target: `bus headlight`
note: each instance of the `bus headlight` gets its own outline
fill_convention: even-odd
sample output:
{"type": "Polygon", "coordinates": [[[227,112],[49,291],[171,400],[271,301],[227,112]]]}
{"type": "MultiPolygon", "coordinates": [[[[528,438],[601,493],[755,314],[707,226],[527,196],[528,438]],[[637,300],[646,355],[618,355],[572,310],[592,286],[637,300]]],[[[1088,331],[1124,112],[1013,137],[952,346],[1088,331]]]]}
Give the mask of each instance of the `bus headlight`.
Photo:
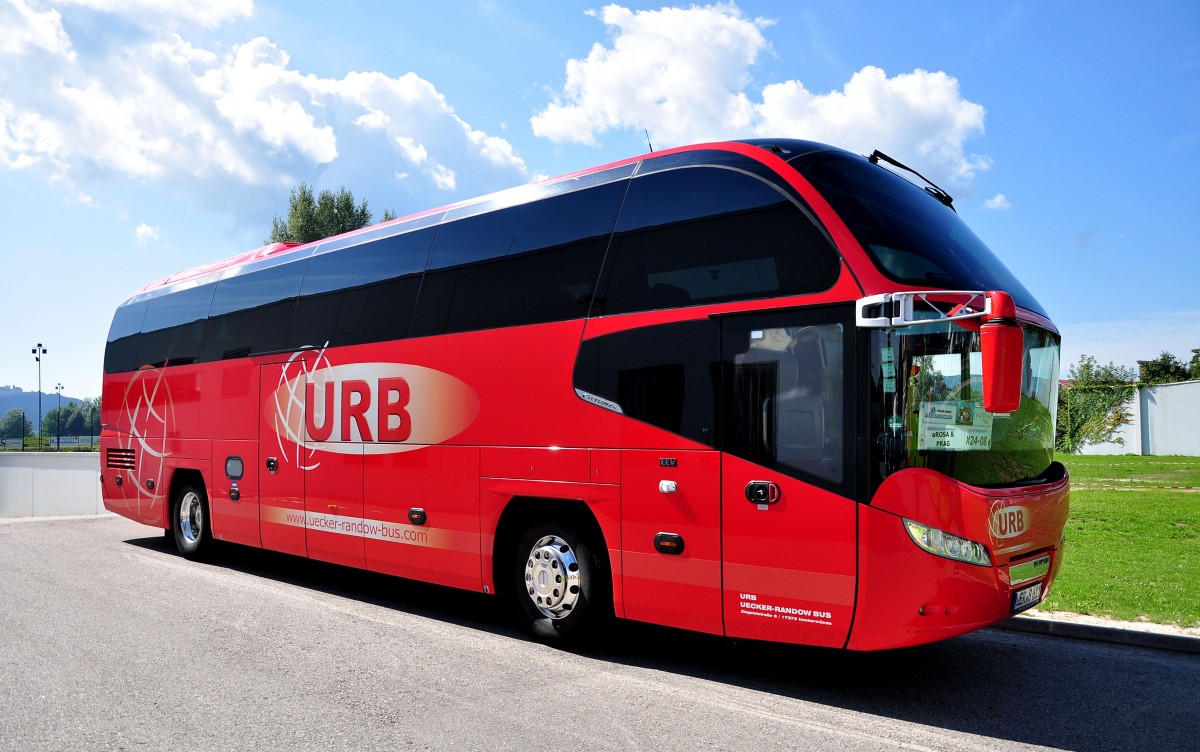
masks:
{"type": "Polygon", "coordinates": [[[904,527],[912,539],[919,547],[932,554],[953,560],[981,566],[991,566],[990,556],[983,545],[913,521],[903,517],[904,527]]]}

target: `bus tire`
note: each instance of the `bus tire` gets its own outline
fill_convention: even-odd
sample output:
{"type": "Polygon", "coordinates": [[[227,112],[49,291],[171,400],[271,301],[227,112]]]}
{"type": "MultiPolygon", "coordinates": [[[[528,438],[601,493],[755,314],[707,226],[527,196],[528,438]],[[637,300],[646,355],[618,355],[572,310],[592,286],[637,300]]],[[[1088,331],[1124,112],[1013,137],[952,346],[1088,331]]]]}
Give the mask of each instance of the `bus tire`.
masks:
{"type": "Polygon", "coordinates": [[[202,558],[212,546],[211,531],[211,521],[207,499],[203,486],[186,483],[179,487],[172,500],[171,521],[176,547],[184,558],[195,560],[202,558]]]}
{"type": "Polygon", "coordinates": [[[513,568],[513,596],[520,621],[539,639],[546,642],[575,646],[595,642],[602,629],[612,618],[612,599],[609,593],[609,576],[598,537],[582,525],[540,521],[530,526],[518,544],[513,568]]]}

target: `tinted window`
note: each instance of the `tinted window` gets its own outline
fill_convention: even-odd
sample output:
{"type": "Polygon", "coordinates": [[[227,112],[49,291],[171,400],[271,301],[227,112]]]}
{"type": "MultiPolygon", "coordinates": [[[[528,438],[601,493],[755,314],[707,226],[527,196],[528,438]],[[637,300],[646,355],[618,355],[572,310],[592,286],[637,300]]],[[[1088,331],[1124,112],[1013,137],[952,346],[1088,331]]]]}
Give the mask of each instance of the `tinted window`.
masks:
{"type": "Polygon", "coordinates": [[[210,284],[157,296],[149,301],[147,312],[142,328],[142,332],[149,332],[203,320],[207,317],[214,293],[214,285],[210,284]]]}
{"type": "Polygon", "coordinates": [[[333,338],[345,293],[340,291],[303,297],[297,301],[287,347],[292,350],[307,347],[321,347],[330,342],[333,338]]]}
{"type": "Polygon", "coordinates": [[[826,198],[873,260],[888,277],[898,282],[928,288],[979,290],[1006,290],[1019,306],[1046,315],[1040,305],[1003,264],[953,211],[905,179],[860,157],[838,152],[822,152],[801,157],[791,162],[826,198]]]}
{"type": "Polygon", "coordinates": [[[297,305],[289,343],[289,347],[359,344],[407,337],[420,279],[437,229],[430,228],[399,235],[312,257],[301,288],[301,299],[297,305]]]}
{"type": "Polygon", "coordinates": [[[302,260],[248,272],[221,281],[217,284],[209,314],[213,317],[258,307],[295,297],[299,293],[301,280],[304,275],[306,262],[302,260]]]}
{"type": "Polygon", "coordinates": [[[716,398],[719,379],[719,356],[720,328],[715,321],[706,319],[630,330],[587,340],[582,344],[574,372],[574,384],[577,389],[617,405],[623,414],[709,446],[716,446],[716,398]]]}
{"type": "Polygon", "coordinates": [[[209,284],[159,296],[149,301],[142,335],[137,338],[136,354],[137,368],[148,363],[157,366],[170,365],[181,365],[194,362],[199,358],[205,330],[205,322],[212,299],[215,285],[209,284]]]}
{"type": "Polygon", "coordinates": [[[207,361],[246,356],[250,353],[283,349],[291,323],[291,317],[306,262],[298,261],[249,272],[223,280],[217,284],[212,304],[202,359],[207,361]]]}
{"type": "Polygon", "coordinates": [[[829,488],[843,490],[849,487],[848,459],[852,456],[852,432],[847,423],[852,413],[848,402],[847,374],[854,371],[845,362],[852,354],[846,346],[852,325],[846,312],[824,310],[787,312],[733,317],[723,320],[723,359],[726,375],[724,382],[723,450],[747,460],[829,488]]]}
{"type": "Polygon", "coordinates": [[[622,180],[448,223],[441,228],[430,259],[414,319],[413,336],[568,320],[586,315],[626,183],[622,180]]]}
{"type": "Polygon", "coordinates": [[[132,370],[138,367],[138,343],[148,304],[145,300],[134,303],[128,303],[118,307],[111,325],[105,352],[104,369],[106,373],[114,373],[132,370]]]}
{"type": "Polygon", "coordinates": [[[412,314],[420,284],[420,273],[416,272],[405,277],[387,280],[351,290],[345,292],[337,321],[337,326],[331,341],[331,345],[347,345],[400,339],[409,336],[412,314]]]}
{"type": "Polygon", "coordinates": [[[140,332],[145,316],[148,304],[145,300],[134,303],[127,303],[119,307],[115,312],[108,338],[109,342],[129,336],[140,332]]]}
{"type": "Polygon", "coordinates": [[[603,307],[594,308],[595,313],[618,313],[823,291],[833,285],[840,270],[839,257],[822,232],[795,203],[763,179],[732,169],[701,167],[657,172],[634,179],[621,212],[605,277],[607,288],[603,307]]]}
{"type": "Polygon", "coordinates": [[[423,271],[436,228],[398,235],[336,251],[325,253],[312,257],[301,288],[301,295],[305,296],[358,287],[423,271]]]}

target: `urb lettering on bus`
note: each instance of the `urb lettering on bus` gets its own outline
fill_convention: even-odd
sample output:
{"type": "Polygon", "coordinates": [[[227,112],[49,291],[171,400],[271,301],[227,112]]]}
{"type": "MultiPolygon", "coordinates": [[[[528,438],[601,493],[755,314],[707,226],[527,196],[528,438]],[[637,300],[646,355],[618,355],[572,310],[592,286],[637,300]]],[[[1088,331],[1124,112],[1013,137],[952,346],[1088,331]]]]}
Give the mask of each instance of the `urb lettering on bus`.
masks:
{"type": "Polygon", "coordinates": [[[373,390],[371,382],[361,379],[351,379],[318,383],[310,381],[306,384],[305,421],[308,437],[317,442],[329,441],[337,418],[340,429],[339,436],[341,441],[351,441],[351,421],[356,425],[359,437],[364,441],[404,442],[410,437],[412,429],[410,416],[407,409],[411,394],[407,379],[400,377],[379,377],[373,390]],[[373,404],[376,404],[376,440],[372,434],[367,415],[373,404]],[[317,397],[318,386],[323,396],[317,397]]]}

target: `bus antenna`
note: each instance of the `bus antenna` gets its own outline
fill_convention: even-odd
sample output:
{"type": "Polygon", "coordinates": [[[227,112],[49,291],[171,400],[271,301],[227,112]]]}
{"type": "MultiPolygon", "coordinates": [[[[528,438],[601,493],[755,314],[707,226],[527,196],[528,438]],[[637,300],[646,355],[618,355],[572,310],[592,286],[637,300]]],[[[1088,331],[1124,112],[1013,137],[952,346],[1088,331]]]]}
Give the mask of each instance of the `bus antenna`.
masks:
{"type": "Polygon", "coordinates": [[[652,154],[654,151],[650,138],[649,134],[648,129],[644,129],[644,131],[649,149],[652,154]]]}

